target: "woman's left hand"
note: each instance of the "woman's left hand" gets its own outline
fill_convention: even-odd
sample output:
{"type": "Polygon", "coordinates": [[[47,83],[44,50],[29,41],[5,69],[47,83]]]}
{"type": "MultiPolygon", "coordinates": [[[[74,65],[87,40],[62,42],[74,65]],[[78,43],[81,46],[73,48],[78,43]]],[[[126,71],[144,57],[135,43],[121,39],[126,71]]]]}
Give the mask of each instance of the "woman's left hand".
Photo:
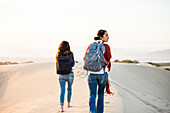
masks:
{"type": "Polygon", "coordinates": [[[105,58],[105,64],[108,65],[109,65],[109,60],[108,62],[105,58]]]}

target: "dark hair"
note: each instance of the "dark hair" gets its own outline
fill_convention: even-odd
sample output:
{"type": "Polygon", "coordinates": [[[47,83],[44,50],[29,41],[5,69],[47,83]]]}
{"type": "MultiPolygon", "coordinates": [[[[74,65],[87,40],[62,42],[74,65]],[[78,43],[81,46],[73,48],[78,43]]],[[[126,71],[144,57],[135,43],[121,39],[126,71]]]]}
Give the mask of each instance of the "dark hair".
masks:
{"type": "Polygon", "coordinates": [[[68,42],[66,41],[62,41],[59,46],[58,49],[58,51],[56,57],[65,55],[65,54],[69,53],[69,56],[72,62],[72,58],[70,53],[72,53],[70,50],[70,46],[68,42]]]}
{"type": "Polygon", "coordinates": [[[102,29],[98,31],[97,36],[98,37],[94,37],[94,40],[100,40],[100,37],[104,37],[102,36],[106,33],[104,32],[108,32],[106,30],[102,30],[102,29]]]}

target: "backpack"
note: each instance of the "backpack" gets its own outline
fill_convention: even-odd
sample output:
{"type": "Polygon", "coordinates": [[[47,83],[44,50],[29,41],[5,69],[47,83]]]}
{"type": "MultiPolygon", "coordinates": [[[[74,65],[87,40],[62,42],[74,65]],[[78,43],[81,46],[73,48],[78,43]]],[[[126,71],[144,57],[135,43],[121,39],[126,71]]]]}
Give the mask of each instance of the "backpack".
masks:
{"type": "Polygon", "coordinates": [[[104,56],[105,48],[102,42],[101,44],[100,44],[96,42],[95,42],[89,47],[88,51],[85,56],[85,62],[83,67],[85,70],[92,71],[96,72],[101,70],[105,64],[104,56]]]}
{"type": "Polygon", "coordinates": [[[64,55],[66,56],[59,56],[57,57],[56,66],[57,74],[69,74],[72,70],[71,61],[69,57],[69,54],[64,55]]]}

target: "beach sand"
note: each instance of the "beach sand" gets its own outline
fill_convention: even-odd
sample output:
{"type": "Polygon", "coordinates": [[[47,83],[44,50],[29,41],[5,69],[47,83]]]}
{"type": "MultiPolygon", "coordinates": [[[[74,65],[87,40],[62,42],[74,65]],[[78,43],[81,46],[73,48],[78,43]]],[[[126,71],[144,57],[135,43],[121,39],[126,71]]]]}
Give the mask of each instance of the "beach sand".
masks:
{"type": "MultiPolygon", "coordinates": [[[[105,97],[104,113],[170,113],[170,72],[159,68],[145,66],[132,64],[121,64],[115,63],[112,65],[112,69],[109,74],[109,78],[111,83],[111,88],[115,95],[111,96],[105,94],[104,99],[105,97]]],[[[58,113],[59,107],[60,86],[59,85],[58,76],[55,72],[55,63],[51,62],[44,62],[40,63],[25,64],[9,65],[4,65],[0,66],[0,113],[58,113]]],[[[65,98],[65,103],[64,107],[65,109],[65,113],[89,113],[89,107],[88,105],[89,101],[89,91],[88,87],[87,78],[88,77],[82,67],[83,63],[79,62],[74,68],[74,74],[75,76],[73,86],[71,108],[67,108],[67,98],[65,98]]],[[[64,97],[67,97],[66,93],[64,97]]]]}

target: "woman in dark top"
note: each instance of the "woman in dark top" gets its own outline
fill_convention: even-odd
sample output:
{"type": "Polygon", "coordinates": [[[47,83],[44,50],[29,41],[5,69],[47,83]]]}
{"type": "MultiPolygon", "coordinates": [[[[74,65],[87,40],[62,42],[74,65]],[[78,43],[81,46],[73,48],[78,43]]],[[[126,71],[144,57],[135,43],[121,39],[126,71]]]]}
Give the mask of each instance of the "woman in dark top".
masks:
{"type": "Polygon", "coordinates": [[[68,56],[70,62],[69,62],[71,66],[70,72],[66,72],[65,74],[63,73],[61,74],[57,74],[59,75],[59,81],[61,90],[60,97],[60,112],[64,112],[64,107],[63,109],[64,103],[65,87],[66,81],[68,85],[67,91],[68,89],[67,93],[68,91],[67,97],[68,107],[70,107],[71,98],[72,92],[72,86],[74,78],[74,74],[72,70],[72,67],[75,65],[73,52],[70,51],[70,46],[68,42],[66,41],[62,41],[58,48],[58,52],[56,56],[56,63],[58,67],[57,68],[57,73],[60,73],[59,72],[59,70],[61,68],[69,68],[67,67],[62,67],[63,64],[60,64],[58,63],[64,63],[61,61],[59,62],[59,58],[62,58],[62,56],[68,56]],[[62,66],[59,69],[59,66],[60,65],[62,66]]]}

